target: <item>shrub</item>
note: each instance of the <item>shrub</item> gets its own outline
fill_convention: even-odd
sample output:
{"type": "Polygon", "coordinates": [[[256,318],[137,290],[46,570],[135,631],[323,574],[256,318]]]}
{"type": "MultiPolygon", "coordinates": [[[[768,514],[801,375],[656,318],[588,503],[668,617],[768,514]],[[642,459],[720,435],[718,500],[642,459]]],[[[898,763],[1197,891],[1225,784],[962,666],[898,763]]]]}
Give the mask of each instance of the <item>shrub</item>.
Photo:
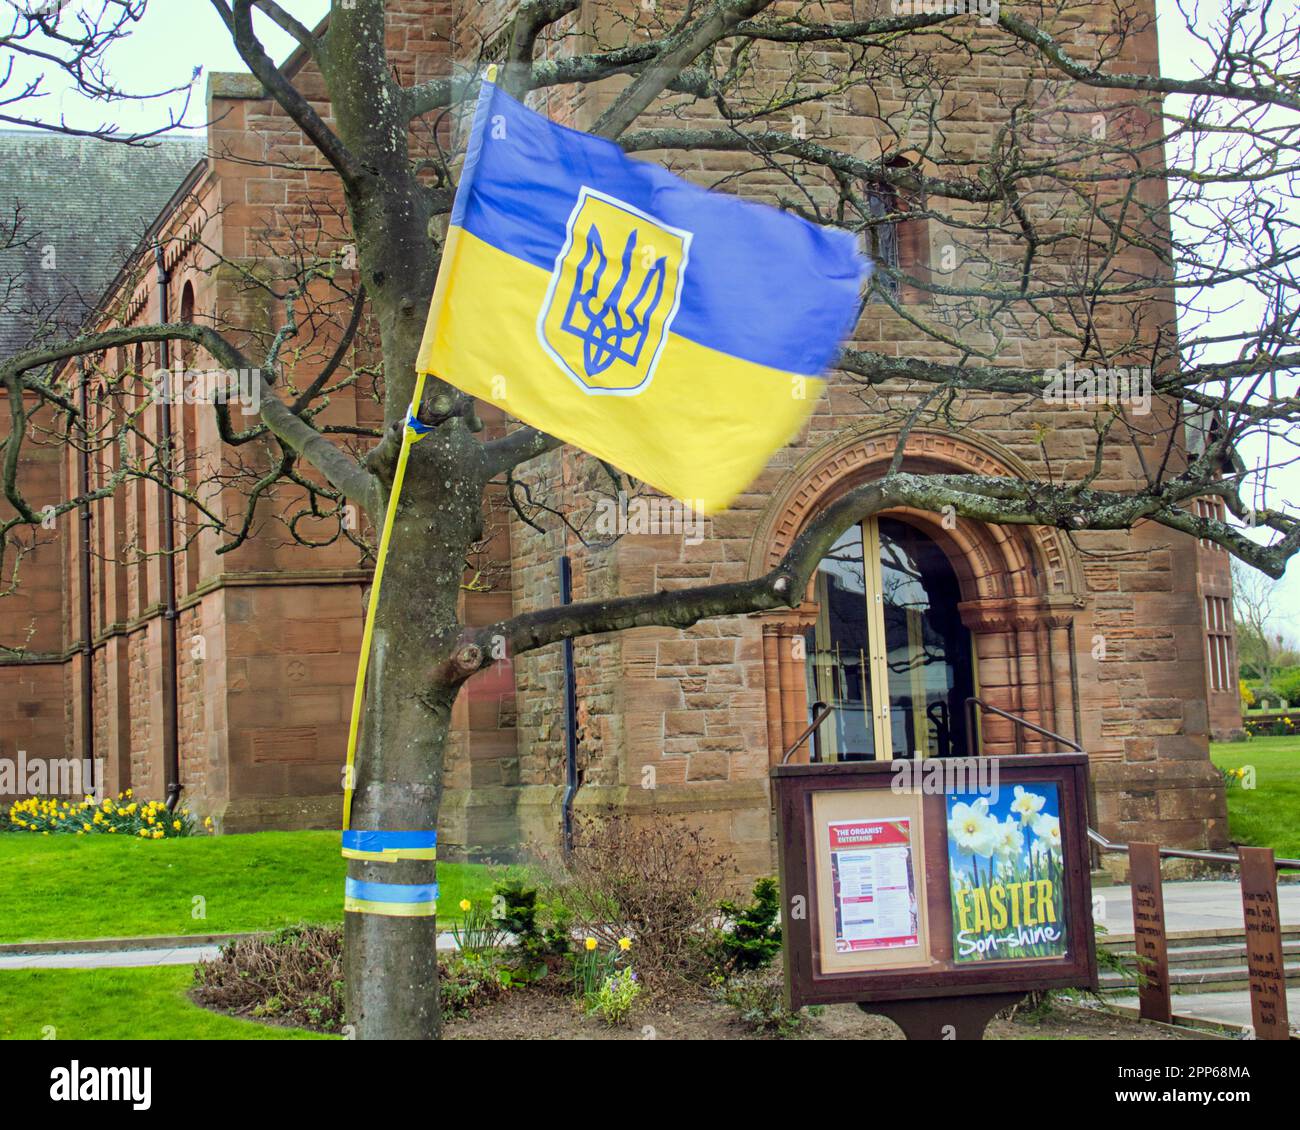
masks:
{"type": "Polygon", "coordinates": [[[1244,726],[1246,734],[1251,737],[1294,736],[1300,729],[1293,718],[1288,714],[1272,718],[1261,719],[1257,718],[1245,720],[1244,726]]]}
{"type": "MultiPolygon", "coordinates": [[[[341,1032],[345,1022],[345,995],[342,965],[342,929],[334,926],[300,926],[281,930],[268,938],[242,939],[224,946],[217,960],[196,967],[193,997],[197,1003],[229,1014],[336,1033],[341,1032]]],[[[503,995],[511,981],[499,954],[458,953],[439,957],[439,998],[443,1020],[453,1019],[503,995]]]]}
{"type": "Polygon", "coordinates": [[[604,979],[597,991],[588,997],[588,1013],[597,1015],[609,1026],[614,1026],[625,1021],[642,990],[635,973],[629,968],[625,968],[604,979]]]}
{"type": "Polygon", "coordinates": [[[274,1020],[287,1024],[332,1032],[340,1031],[344,1022],[344,987],[342,967],[342,930],[337,926],[299,926],[280,930],[269,938],[240,939],[223,947],[217,960],[197,966],[193,997],[201,1004],[234,1015],[274,1020]]]}
{"type": "Polygon", "coordinates": [[[515,936],[516,940],[538,936],[539,893],[536,887],[529,886],[518,879],[499,881],[494,888],[494,904],[500,908],[500,921],[503,928],[515,936]]]}
{"type": "Polygon", "coordinates": [[[782,934],[779,922],[780,898],[777,881],[769,876],[756,881],[752,893],[753,901],[746,906],[725,899],[718,904],[723,926],[715,934],[711,947],[716,969],[723,976],[766,967],[780,950],[782,934]]]}
{"type": "Polygon", "coordinates": [[[499,925],[513,936],[512,954],[514,959],[513,971],[518,979],[526,981],[539,980],[563,962],[571,947],[568,913],[563,907],[539,902],[539,890],[518,880],[508,880],[496,884],[493,901],[500,911],[499,925]],[[539,924],[539,915],[547,913],[551,924],[544,927],[539,924]]]}
{"type": "Polygon", "coordinates": [[[786,1007],[782,976],[771,966],[739,974],[723,983],[718,993],[721,1000],[735,1009],[738,1022],[750,1031],[785,1038],[799,1034],[808,1019],[802,1011],[793,1012],[786,1007]]]}
{"type": "Polygon", "coordinates": [[[500,954],[489,952],[454,953],[439,959],[439,1002],[441,1014],[444,1021],[467,1015],[474,1009],[503,995],[510,986],[511,978],[500,954]]]}
{"type": "Polygon", "coordinates": [[[1276,673],[1272,681],[1271,693],[1266,693],[1262,696],[1269,699],[1277,706],[1277,699],[1281,698],[1286,700],[1290,705],[1295,705],[1300,698],[1300,667],[1288,667],[1276,673]]]}
{"type": "Polygon", "coordinates": [[[187,807],[170,813],[162,801],[141,802],[133,798],[133,790],[127,789],[116,797],[97,802],[89,795],[78,801],[55,797],[34,797],[14,802],[4,814],[0,814],[0,831],[23,831],[42,834],[61,833],[80,835],[95,834],[117,834],[145,839],[177,838],[195,834],[195,823],[187,807]]]}
{"type": "Polygon", "coordinates": [[[601,819],[587,819],[578,826],[561,896],[579,932],[612,949],[623,938],[630,938],[636,949],[636,967],[648,990],[703,988],[709,964],[708,940],[717,902],[736,873],[729,856],[719,853],[709,839],[683,821],[663,820],[641,825],[621,812],[601,819]]]}

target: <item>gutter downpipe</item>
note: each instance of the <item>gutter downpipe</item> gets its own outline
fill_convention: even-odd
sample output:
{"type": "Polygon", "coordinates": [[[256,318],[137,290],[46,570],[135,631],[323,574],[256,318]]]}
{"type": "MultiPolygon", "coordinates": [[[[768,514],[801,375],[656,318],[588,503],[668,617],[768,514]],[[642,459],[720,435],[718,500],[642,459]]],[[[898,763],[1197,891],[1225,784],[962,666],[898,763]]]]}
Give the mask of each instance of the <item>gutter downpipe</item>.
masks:
{"type": "Polygon", "coordinates": [[[78,491],[83,500],[79,507],[79,539],[80,625],[82,665],[81,691],[81,756],[88,775],[84,791],[92,794],[96,786],[93,715],[93,652],[91,602],[92,596],[91,573],[91,526],[93,519],[89,501],[90,479],[88,452],[89,435],[88,418],[88,378],[83,357],[77,356],[77,368],[80,385],[80,442],[78,454],[78,491]]]}
{"type": "MultiPolygon", "coordinates": [[[[567,637],[563,642],[564,695],[565,715],[565,786],[562,801],[562,842],[564,854],[569,856],[573,849],[573,806],[578,786],[576,760],[576,688],[573,640],[567,637]]],[[[566,554],[559,559],[561,605],[572,604],[572,575],[570,558],[566,554]]]]}
{"type": "MultiPolygon", "coordinates": [[[[173,438],[171,412],[171,381],[169,340],[159,341],[159,373],[161,381],[160,414],[160,438],[164,462],[162,469],[166,483],[160,486],[162,510],[162,577],[163,619],[162,640],[163,680],[163,729],[166,790],[165,801],[169,811],[175,811],[181,790],[179,757],[177,623],[173,494],[169,488],[173,461],[173,438]]],[[[159,318],[161,325],[169,321],[167,285],[169,280],[162,244],[155,242],[154,247],[159,318]]]]}

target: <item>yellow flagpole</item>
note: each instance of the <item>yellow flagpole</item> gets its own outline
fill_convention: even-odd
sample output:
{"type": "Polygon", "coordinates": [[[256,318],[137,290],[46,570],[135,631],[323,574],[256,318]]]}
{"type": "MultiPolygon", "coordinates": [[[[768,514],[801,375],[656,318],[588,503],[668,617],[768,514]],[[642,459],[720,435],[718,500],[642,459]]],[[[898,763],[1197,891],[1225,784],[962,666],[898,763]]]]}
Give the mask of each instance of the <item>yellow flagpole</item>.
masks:
{"type": "Polygon", "coordinates": [[[344,784],[343,831],[349,831],[354,781],[355,760],[376,612],[380,595],[382,579],[411,446],[418,437],[410,425],[418,416],[426,374],[417,372],[411,404],[403,429],[403,435],[378,548],[361,644],[348,738],[344,784]]]}

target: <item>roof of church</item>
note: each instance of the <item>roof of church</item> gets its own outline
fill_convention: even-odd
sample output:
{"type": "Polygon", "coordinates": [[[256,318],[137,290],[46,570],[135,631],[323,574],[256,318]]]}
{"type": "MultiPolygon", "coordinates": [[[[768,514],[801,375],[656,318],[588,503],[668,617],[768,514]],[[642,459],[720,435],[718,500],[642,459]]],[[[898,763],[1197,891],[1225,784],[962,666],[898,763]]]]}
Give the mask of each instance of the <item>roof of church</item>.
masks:
{"type": "Polygon", "coordinates": [[[0,357],[13,354],[41,335],[66,336],[78,330],[131,256],[142,237],[206,151],[203,137],[161,137],[147,147],[27,130],[0,130],[0,357]]]}

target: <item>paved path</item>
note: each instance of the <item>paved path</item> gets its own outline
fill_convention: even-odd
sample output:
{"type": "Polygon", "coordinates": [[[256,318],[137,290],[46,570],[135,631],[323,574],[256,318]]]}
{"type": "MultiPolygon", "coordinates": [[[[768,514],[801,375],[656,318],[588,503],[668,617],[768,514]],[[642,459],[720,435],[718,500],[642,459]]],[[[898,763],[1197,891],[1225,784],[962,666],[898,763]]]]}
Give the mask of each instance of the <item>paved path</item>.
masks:
{"type": "MultiPolygon", "coordinates": [[[[139,967],[190,964],[213,960],[217,957],[220,949],[218,945],[201,944],[189,946],[179,945],[163,947],[87,952],[68,951],[33,953],[0,953],[0,969],[74,968],[81,969],[139,967]]],[[[455,937],[449,932],[439,933],[437,948],[442,952],[456,949],[455,937]]]]}
{"type": "MultiPolygon", "coordinates": [[[[1175,992],[1171,998],[1173,1012],[1177,1015],[1244,1026],[1252,1024],[1252,1016],[1248,993],[1243,991],[1189,993],[1175,992]]],[[[1290,986],[1287,992],[1289,1019],[1293,1033],[1300,1025],[1300,986],[1290,986]]],[[[1136,1005],[1136,996],[1130,1000],[1136,1005]]]]}
{"type": "MultiPolygon", "coordinates": [[[[1239,883],[1232,881],[1167,881],[1162,885],[1167,931],[1174,932],[1243,929],[1243,912],[1239,883]]],[[[1097,921],[1113,935],[1132,935],[1131,892],[1129,886],[1094,887],[1097,921]]],[[[1281,883],[1278,888],[1282,925],[1300,925],[1300,883],[1281,883]]]]}
{"type": "Polygon", "coordinates": [[[0,954],[0,969],[71,968],[104,968],[154,966],[188,964],[212,960],[218,955],[220,947],[213,945],[111,951],[39,953],[35,954],[0,954]]]}
{"type": "MultiPolygon", "coordinates": [[[[1162,886],[1167,930],[1171,932],[1241,931],[1244,927],[1240,887],[1236,881],[1166,881],[1162,886]]],[[[1172,992],[1171,1003],[1175,1015],[1242,1026],[1252,1023],[1249,993],[1243,988],[1221,992],[1172,992]]],[[[1131,892],[1129,886],[1095,887],[1094,898],[1097,920],[1114,936],[1132,935],[1132,913],[1131,892]]],[[[1278,890],[1282,925],[1300,927],[1300,883],[1280,883],[1278,890]]],[[[1293,1027],[1300,1025],[1300,985],[1288,988],[1288,1011],[1293,1027]]],[[[1136,995],[1112,998],[1136,1005],[1136,995]]]]}

